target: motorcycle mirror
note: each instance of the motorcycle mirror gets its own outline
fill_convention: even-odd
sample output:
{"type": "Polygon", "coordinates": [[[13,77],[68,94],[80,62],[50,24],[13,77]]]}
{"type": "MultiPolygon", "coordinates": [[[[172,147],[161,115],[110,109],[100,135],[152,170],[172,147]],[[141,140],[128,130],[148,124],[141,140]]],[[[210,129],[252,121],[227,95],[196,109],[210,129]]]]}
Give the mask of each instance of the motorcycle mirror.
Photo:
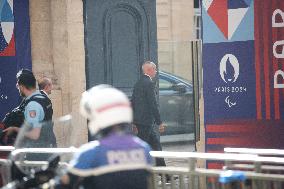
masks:
{"type": "Polygon", "coordinates": [[[49,164],[48,162],[48,169],[56,169],[60,161],[60,156],[58,155],[53,155],[55,156],[51,156],[48,160],[49,164]]]}

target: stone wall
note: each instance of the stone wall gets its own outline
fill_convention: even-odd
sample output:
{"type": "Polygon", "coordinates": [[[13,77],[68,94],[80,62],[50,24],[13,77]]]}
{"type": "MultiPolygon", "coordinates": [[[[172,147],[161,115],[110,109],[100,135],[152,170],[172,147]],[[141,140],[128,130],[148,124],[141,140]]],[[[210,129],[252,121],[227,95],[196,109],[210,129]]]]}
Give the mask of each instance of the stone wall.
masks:
{"type": "Polygon", "coordinates": [[[157,26],[158,48],[158,56],[160,69],[168,72],[173,73],[188,79],[188,80],[192,80],[191,71],[191,54],[190,41],[193,40],[193,21],[194,15],[193,0],[157,0],[157,26]]]}
{"type": "Polygon", "coordinates": [[[33,71],[37,78],[45,76],[50,77],[54,84],[54,90],[52,91],[51,98],[54,110],[54,119],[66,114],[70,114],[74,117],[72,123],[67,129],[60,126],[55,128],[57,137],[60,139],[62,145],[65,144],[61,141],[66,140],[73,139],[72,144],[77,146],[83,143],[87,142],[87,127],[86,120],[79,115],[79,105],[81,94],[85,89],[86,84],[85,77],[85,63],[84,40],[83,9],[83,5],[82,0],[30,0],[30,17],[31,33],[32,55],[32,61],[33,71]]]}

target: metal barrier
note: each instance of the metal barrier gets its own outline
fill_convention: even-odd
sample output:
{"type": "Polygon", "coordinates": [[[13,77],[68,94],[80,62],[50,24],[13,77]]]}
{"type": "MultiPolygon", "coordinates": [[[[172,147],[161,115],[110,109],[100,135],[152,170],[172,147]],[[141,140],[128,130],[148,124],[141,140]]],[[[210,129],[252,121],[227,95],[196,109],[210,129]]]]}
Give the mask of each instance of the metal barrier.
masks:
{"type": "MultiPolygon", "coordinates": [[[[187,165],[179,167],[152,167],[153,177],[153,188],[158,189],[162,188],[169,189],[191,189],[200,188],[204,189],[233,188],[243,188],[262,189],[260,188],[271,189],[284,188],[284,175],[282,172],[284,169],[284,157],[272,157],[275,155],[281,155],[282,151],[278,152],[267,149],[266,154],[270,157],[262,156],[256,153],[245,154],[239,153],[209,153],[187,152],[176,152],[154,151],[150,152],[151,156],[155,158],[161,158],[183,160],[187,161],[187,165]],[[225,166],[221,169],[217,169],[197,168],[197,162],[199,160],[223,162],[225,166]],[[281,173],[264,172],[263,166],[267,166],[269,165],[279,169],[281,173]],[[232,174],[228,176],[233,179],[232,175],[236,175],[234,179],[227,182],[219,183],[220,174],[226,180],[227,174],[232,174]],[[241,164],[250,166],[250,168],[245,166],[243,167],[234,167],[233,165],[241,164]],[[235,170],[232,172],[228,171],[230,170],[235,170]],[[241,172],[235,171],[237,170],[241,170],[241,172]],[[245,176],[246,180],[243,179],[245,176]]],[[[70,155],[77,151],[77,148],[28,148],[24,149],[13,150],[11,154],[12,159],[16,160],[19,155],[31,153],[71,154],[70,155]]],[[[44,161],[19,161],[15,163],[21,163],[21,166],[28,169],[32,168],[41,167],[48,163],[44,161]]],[[[1,175],[9,174],[9,169],[11,164],[9,160],[4,160],[0,159],[1,171],[1,175]]],[[[67,162],[60,162],[60,166],[67,166],[67,162]]],[[[9,182],[10,180],[8,175],[4,183],[5,184],[9,182]]]]}
{"type": "Polygon", "coordinates": [[[37,161],[25,160],[21,161],[21,157],[20,159],[19,156],[23,157],[27,154],[56,154],[61,156],[60,162],[59,163],[59,167],[62,168],[66,168],[73,155],[77,150],[78,149],[74,147],[70,147],[68,148],[28,148],[18,149],[14,150],[11,154],[11,158],[19,168],[23,171],[27,173],[28,171],[28,174],[30,170],[36,171],[44,166],[45,166],[49,165],[47,161],[37,161]],[[66,158],[62,158],[62,155],[66,156],[64,157],[66,158]]]}
{"type": "MultiPolygon", "coordinates": [[[[272,188],[274,189],[279,188],[284,188],[284,174],[263,173],[259,171],[259,167],[264,164],[275,164],[273,165],[283,167],[284,163],[284,158],[278,157],[263,157],[253,154],[243,154],[221,153],[208,153],[186,152],[166,152],[154,151],[150,154],[156,158],[179,159],[187,160],[187,167],[153,167],[153,182],[154,188],[178,188],[183,189],[206,188],[246,188],[259,189],[263,188],[267,189],[272,188]],[[235,162],[240,162],[250,164],[254,166],[254,169],[250,170],[242,170],[242,172],[246,178],[245,183],[243,180],[229,183],[227,184],[222,184],[218,182],[220,175],[229,170],[228,164],[234,163],[235,162]],[[213,161],[224,162],[225,165],[223,169],[214,169],[198,168],[196,164],[197,160],[211,160],[213,161]],[[166,184],[166,175],[170,176],[170,181],[166,184]],[[159,176],[160,174],[162,178],[160,180],[159,176]]],[[[235,169],[232,173],[236,172],[235,169]]]]}
{"type": "Polygon", "coordinates": [[[16,149],[11,152],[11,156],[12,160],[15,160],[19,155],[24,154],[36,153],[41,154],[39,153],[48,154],[72,154],[78,150],[79,149],[74,147],[70,147],[68,148],[26,148],[16,149]]]}
{"type": "MultiPolygon", "coordinates": [[[[266,149],[246,148],[224,148],[224,152],[227,153],[246,154],[252,154],[264,157],[279,157],[284,158],[284,150],[278,149],[266,149]]],[[[256,165],[241,163],[232,163],[227,165],[227,167],[231,169],[241,169],[254,170],[257,172],[273,173],[284,174],[284,166],[278,165],[273,164],[275,163],[270,163],[254,166],[256,165]]]]}
{"type": "MultiPolygon", "coordinates": [[[[19,156],[23,156],[27,154],[56,154],[63,155],[61,154],[67,155],[71,158],[73,153],[77,151],[77,148],[73,147],[67,148],[32,148],[14,149],[14,147],[0,146],[0,151],[6,151],[10,153],[10,155],[11,161],[10,159],[0,159],[0,167],[1,167],[0,171],[2,178],[2,183],[3,185],[7,184],[11,181],[11,177],[10,172],[12,163],[11,162],[12,159],[18,167],[21,167],[22,171],[27,172],[28,172],[32,169],[35,170],[42,167],[47,165],[49,163],[46,161],[26,161],[28,160],[19,161],[19,156]]],[[[68,163],[68,159],[59,162],[59,166],[62,167],[67,167],[68,163]]]]}
{"type": "Polygon", "coordinates": [[[1,182],[0,186],[3,185],[7,184],[10,180],[10,161],[7,159],[6,159],[9,155],[15,148],[12,146],[0,146],[0,152],[1,156],[0,163],[0,175],[2,180],[0,182],[1,182]]]}
{"type": "MultiPolygon", "coordinates": [[[[284,150],[280,149],[266,149],[248,148],[224,148],[224,152],[226,153],[249,154],[255,154],[259,156],[263,156],[266,157],[270,156],[275,157],[284,157],[284,150]]],[[[249,164],[243,164],[237,163],[235,164],[231,164],[227,166],[231,168],[232,169],[252,169],[250,170],[257,169],[254,171],[265,173],[271,173],[275,174],[275,173],[279,174],[284,175],[284,166],[272,164],[264,164],[256,166],[256,167],[249,164]]],[[[283,184],[281,188],[284,188],[283,184]]]]}
{"type": "Polygon", "coordinates": [[[284,150],[278,149],[265,149],[249,148],[224,148],[224,152],[229,153],[247,154],[251,154],[263,156],[284,156],[284,150]]]}

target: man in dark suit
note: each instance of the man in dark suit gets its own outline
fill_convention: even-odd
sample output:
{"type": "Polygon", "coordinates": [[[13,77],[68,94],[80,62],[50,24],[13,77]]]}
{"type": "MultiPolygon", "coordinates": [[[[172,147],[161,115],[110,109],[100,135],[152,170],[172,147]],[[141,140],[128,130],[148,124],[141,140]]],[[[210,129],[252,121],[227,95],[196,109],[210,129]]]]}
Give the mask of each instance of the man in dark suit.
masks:
{"type": "MultiPolygon", "coordinates": [[[[156,65],[152,62],[146,61],[142,66],[143,75],[135,85],[132,96],[132,105],[134,113],[134,119],[133,123],[137,129],[137,136],[148,143],[153,149],[158,151],[162,150],[160,142],[160,138],[159,134],[155,125],[159,125],[159,133],[164,132],[165,126],[162,122],[160,117],[160,113],[158,107],[157,97],[155,91],[155,84],[152,79],[156,76],[156,65]]],[[[165,163],[164,159],[160,158],[156,162],[157,166],[165,166],[165,163]]]]}

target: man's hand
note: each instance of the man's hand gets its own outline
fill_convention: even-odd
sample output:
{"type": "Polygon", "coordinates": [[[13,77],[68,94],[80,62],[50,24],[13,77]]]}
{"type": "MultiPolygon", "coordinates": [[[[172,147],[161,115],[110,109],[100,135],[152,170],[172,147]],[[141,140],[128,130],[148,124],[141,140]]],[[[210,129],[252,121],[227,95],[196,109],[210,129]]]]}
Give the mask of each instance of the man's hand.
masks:
{"type": "Polygon", "coordinates": [[[165,131],[165,127],[166,125],[162,123],[159,125],[159,132],[162,133],[165,131]]]}
{"type": "Polygon", "coordinates": [[[70,176],[69,178],[68,174],[66,174],[62,176],[60,180],[63,185],[67,185],[70,184],[70,176]]]}
{"type": "Polygon", "coordinates": [[[17,127],[9,127],[5,129],[2,131],[7,133],[7,137],[8,136],[14,133],[14,132],[18,132],[19,130],[19,128],[17,127]]]}

